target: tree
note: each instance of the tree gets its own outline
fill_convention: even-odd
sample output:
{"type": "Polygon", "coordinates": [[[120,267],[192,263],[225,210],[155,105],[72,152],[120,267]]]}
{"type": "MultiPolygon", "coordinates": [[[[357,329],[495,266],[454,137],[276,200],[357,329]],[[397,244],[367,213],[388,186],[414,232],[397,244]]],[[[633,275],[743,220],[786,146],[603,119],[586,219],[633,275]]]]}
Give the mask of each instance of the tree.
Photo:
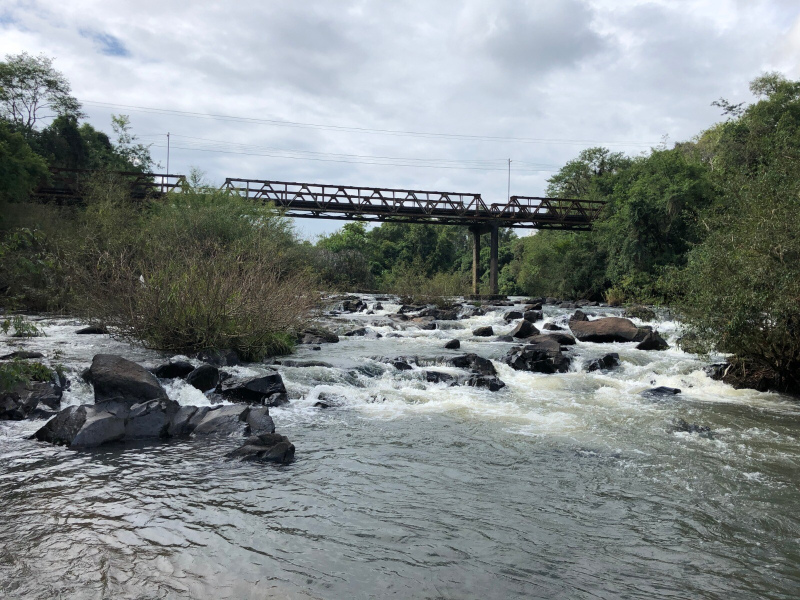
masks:
{"type": "Polygon", "coordinates": [[[0,201],[17,201],[26,199],[33,188],[48,177],[48,170],[47,165],[41,157],[34,153],[22,135],[17,132],[11,132],[5,124],[0,123],[0,201]]]}
{"type": "Polygon", "coordinates": [[[77,118],[83,116],[79,102],[71,94],[70,84],[64,75],[53,68],[51,59],[43,55],[34,57],[25,52],[17,55],[7,55],[5,62],[0,63],[0,116],[11,123],[14,128],[29,136],[39,121],[61,115],[70,115],[77,118]]]}

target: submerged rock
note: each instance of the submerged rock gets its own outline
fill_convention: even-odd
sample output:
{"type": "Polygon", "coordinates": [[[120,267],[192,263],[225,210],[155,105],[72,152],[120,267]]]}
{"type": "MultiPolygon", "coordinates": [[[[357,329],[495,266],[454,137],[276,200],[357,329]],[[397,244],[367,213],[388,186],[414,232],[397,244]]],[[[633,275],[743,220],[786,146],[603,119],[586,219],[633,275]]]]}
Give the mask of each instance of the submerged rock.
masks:
{"type": "Polygon", "coordinates": [[[694,423],[689,423],[683,419],[678,419],[673,431],[680,432],[693,433],[697,433],[700,437],[713,438],[713,430],[708,426],[699,425],[694,423]]]}
{"type": "Polygon", "coordinates": [[[41,352],[20,350],[1,356],[0,355],[0,360],[22,360],[43,358],[45,356],[41,352]]]}
{"type": "Polygon", "coordinates": [[[662,386],[657,387],[653,388],[641,392],[641,395],[648,396],[671,396],[676,395],[681,393],[681,389],[662,386]]]}
{"type": "Polygon", "coordinates": [[[228,459],[236,459],[244,461],[267,462],[273,462],[281,464],[287,464],[293,460],[295,453],[295,446],[284,436],[273,433],[265,433],[248,437],[243,445],[227,455],[228,459]]]}
{"type": "Polygon", "coordinates": [[[89,326],[79,329],[74,332],[78,335],[95,335],[108,334],[108,330],[105,326],[95,325],[93,326],[89,326]]]}

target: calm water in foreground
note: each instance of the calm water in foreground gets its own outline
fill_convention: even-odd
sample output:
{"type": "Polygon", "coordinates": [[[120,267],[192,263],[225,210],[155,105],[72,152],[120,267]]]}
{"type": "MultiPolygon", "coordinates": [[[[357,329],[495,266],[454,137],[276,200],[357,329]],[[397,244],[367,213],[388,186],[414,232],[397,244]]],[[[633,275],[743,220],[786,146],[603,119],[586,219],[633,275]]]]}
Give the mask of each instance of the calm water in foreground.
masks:
{"type": "MultiPolygon", "coordinates": [[[[800,406],[784,396],[733,389],[704,376],[701,359],[674,349],[663,352],[636,351],[633,344],[577,344],[572,372],[556,376],[515,372],[498,361],[512,345],[471,337],[473,327],[492,324],[499,334],[511,329],[500,312],[447,324],[454,329],[431,331],[409,330],[381,339],[347,338],[316,351],[301,347],[297,357],[326,361],[333,367],[280,368],[293,401],[272,413],[279,430],[297,445],[297,461],[285,467],[225,462],[223,454],[237,446],[237,439],[193,440],[78,452],[26,440],[43,422],[0,422],[0,597],[7,598],[495,598],[800,598],[800,406]],[[506,388],[498,392],[425,383],[421,368],[402,372],[373,359],[379,356],[447,356],[466,352],[492,358],[506,388]],[[584,362],[610,351],[619,352],[624,366],[607,373],[581,373],[584,362]],[[639,395],[656,384],[682,388],[682,395],[660,400],[639,395]],[[713,437],[674,431],[677,419],[712,427],[713,437]],[[457,336],[462,342],[461,351],[442,351],[443,342],[457,336]],[[321,393],[338,406],[324,410],[313,408],[321,393]]],[[[26,348],[43,350],[76,374],[99,352],[114,352],[149,365],[161,361],[160,355],[100,336],[75,336],[74,320],[44,319],[47,337],[24,342],[26,348]]],[[[169,396],[185,404],[209,403],[202,394],[178,382],[167,385],[169,396]]],[[[75,381],[65,404],[92,402],[91,388],[75,381]]],[[[337,323],[362,325],[398,307],[386,303],[376,317],[348,316],[337,323]]],[[[668,320],[653,323],[674,346],[679,324],[668,320]]],[[[545,320],[564,322],[569,311],[545,307],[545,320]]],[[[0,338],[0,355],[15,345],[0,338]]],[[[260,371],[255,365],[236,369],[243,373],[260,371]]],[[[374,330],[385,335],[393,328],[377,325],[374,330]]]]}

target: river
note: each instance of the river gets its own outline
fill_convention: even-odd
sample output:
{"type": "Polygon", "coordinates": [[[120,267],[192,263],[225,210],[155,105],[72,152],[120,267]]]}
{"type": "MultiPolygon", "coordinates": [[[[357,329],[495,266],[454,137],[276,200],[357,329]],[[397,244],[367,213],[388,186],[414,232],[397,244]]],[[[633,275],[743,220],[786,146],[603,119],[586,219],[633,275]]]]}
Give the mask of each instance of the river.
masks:
{"type": "MultiPolygon", "coordinates": [[[[226,462],[222,456],[239,444],[234,439],[194,440],[107,447],[79,452],[26,440],[44,421],[0,422],[0,595],[4,598],[185,598],[208,599],[277,598],[630,598],[800,598],[800,404],[778,394],[735,389],[705,376],[703,359],[676,349],[681,325],[665,318],[652,323],[672,346],[664,352],[634,350],[634,344],[579,343],[568,352],[575,358],[569,373],[548,375],[515,371],[498,361],[513,344],[472,337],[472,328],[491,324],[501,334],[511,329],[499,312],[444,324],[448,329],[395,331],[382,316],[399,308],[387,302],[376,315],[341,315],[330,322],[341,330],[366,325],[385,337],[351,337],[317,350],[301,345],[293,358],[323,361],[333,366],[280,367],[292,403],[270,411],[279,430],[297,446],[296,461],[286,466],[226,462]],[[422,367],[403,372],[375,359],[381,356],[451,357],[467,351],[492,359],[506,387],[498,391],[425,382],[422,367]],[[608,372],[583,372],[587,360],[618,351],[623,365],[608,372]],[[640,394],[656,385],[680,388],[683,393],[665,399],[640,394]],[[678,419],[711,428],[711,435],[675,430],[678,419]],[[460,338],[461,350],[442,350],[445,340],[460,338]],[[314,408],[321,396],[334,407],[314,408]]],[[[164,361],[163,355],[102,336],[76,336],[77,320],[39,317],[47,336],[24,342],[66,367],[73,382],[63,404],[91,403],[92,391],[76,377],[96,353],[109,351],[148,365],[164,361]]],[[[203,394],[178,381],[167,384],[168,395],[184,404],[209,403],[203,394]]],[[[572,311],[545,306],[545,320],[564,323],[572,311]]],[[[10,339],[0,338],[0,355],[16,347],[10,339]]],[[[239,373],[264,372],[258,364],[235,368],[239,373]]],[[[586,309],[599,315],[616,315],[619,309],[586,309]]]]}

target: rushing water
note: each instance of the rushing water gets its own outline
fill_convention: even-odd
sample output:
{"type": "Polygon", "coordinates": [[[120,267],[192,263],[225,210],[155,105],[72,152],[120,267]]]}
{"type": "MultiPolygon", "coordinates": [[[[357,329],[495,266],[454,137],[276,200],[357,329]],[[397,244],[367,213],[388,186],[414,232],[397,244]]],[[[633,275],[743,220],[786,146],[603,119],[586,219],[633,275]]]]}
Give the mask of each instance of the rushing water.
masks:
{"type": "MultiPolygon", "coordinates": [[[[636,351],[633,344],[577,344],[569,353],[576,358],[569,374],[545,375],[517,372],[497,361],[512,345],[470,336],[473,327],[492,324],[498,333],[510,330],[497,311],[430,331],[373,326],[384,338],[345,338],[318,351],[301,346],[296,357],[325,361],[333,367],[280,367],[293,402],[271,412],[279,430],[297,445],[296,462],[284,467],[223,461],[237,440],[221,439],[106,447],[78,452],[26,440],[43,422],[0,422],[0,597],[9,598],[567,598],[797,598],[800,594],[800,439],[800,407],[785,396],[734,389],[706,377],[701,359],[674,348],[679,325],[671,321],[652,322],[673,346],[666,352],[636,351]],[[448,356],[466,352],[491,358],[507,387],[498,392],[426,383],[420,368],[402,372],[373,359],[379,356],[448,356]],[[621,354],[622,367],[606,373],[583,373],[582,364],[611,350],[621,354]],[[682,395],[659,400],[639,393],[659,384],[683,389],[682,395]],[[677,419],[712,427],[713,436],[674,431],[677,419]],[[445,340],[460,338],[461,351],[442,350],[445,340]],[[323,410],[312,407],[321,395],[336,406],[323,410]]],[[[164,357],[102,336],[74,336],[77,322],[44,318],[45,337],[24,342],[74,372],[65,404],[91,402],[91,389],[76,378],[96,352],[113,352],[152,365],[164,357]]],[[[208,403],[204,395],[178,382],[167,385],[170,396],[184,404],[208,403]]],[[[341,329],[366,324],[397,307],[388,303],[375,317],[347,315],[338,318],[341,329]]],[[[565,321],[568,311],[545,306],[545,320],[565,321]]],[[[2,338],[0,354],[15,345],[2,338]]],[[[259,371],[257,364],[238,371],[259,371]]]]}

